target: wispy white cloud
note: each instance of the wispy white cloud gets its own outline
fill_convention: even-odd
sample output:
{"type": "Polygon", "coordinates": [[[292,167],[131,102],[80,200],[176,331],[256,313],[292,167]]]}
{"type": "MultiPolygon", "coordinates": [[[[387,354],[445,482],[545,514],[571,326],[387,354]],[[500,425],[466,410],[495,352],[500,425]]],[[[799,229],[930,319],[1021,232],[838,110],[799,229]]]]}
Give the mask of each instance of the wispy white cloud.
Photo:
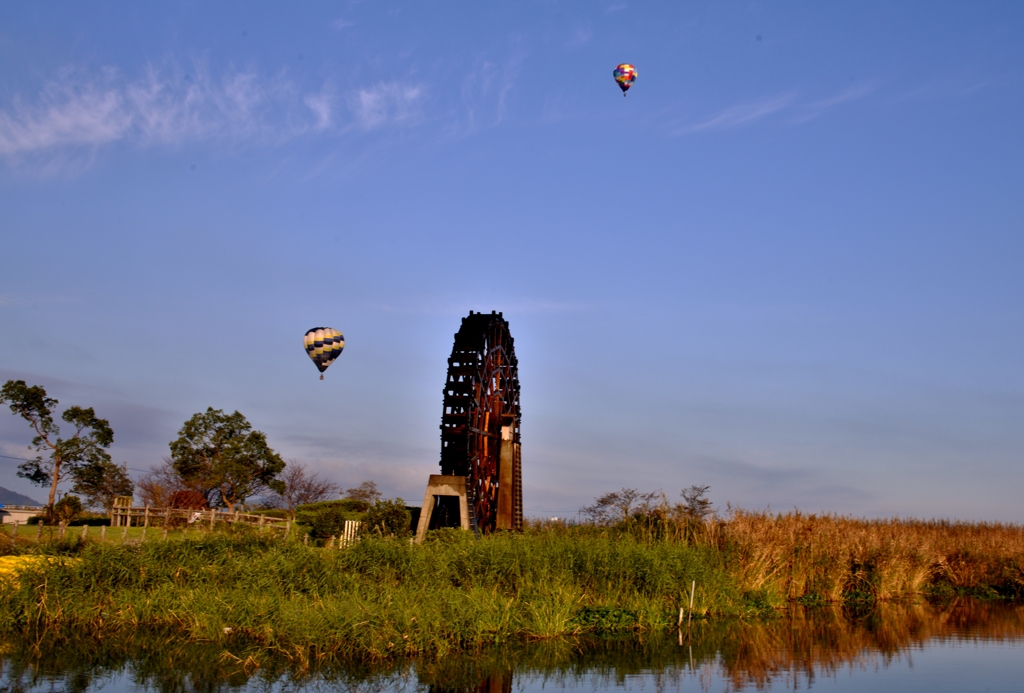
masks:
{"type": "Polygon", "coordinates": [[[404,84],[397,82],[382,82],[372,87],[358,90],[350,98],[351,108],[360,126],[365,129],[374,129],[386,124],[413,124],[421,118],[421,100],[425,92],[421,86],[404,84]]]}
{"type": "Polygon", "coordinates": [[[876,90],[876,85],[871,83],[855,85],[845,89],[830,97],[817,101],[804,104],[799,107],[802,112],[798,114],[794,120],[795,123],[802,123],[817,117],[827,111],[844,104],[865,98],[876,90]]]}
{"type": "Polygon", "coordinates": [[[115,70],[105,70],[96,75],[66,69],[42,89],[33,101],[15,97],[7,108],[0,107],[0,157],[12,165],[30,160],[42,167],[67,168],[69,164],[87,165],[98,150],[120,142],[141,146],[178,146],[189,142],[216,138],[230,142],[277,144],[304,135],[344,131],[354,127],[368,129],[391,125],[407,125],[419,121],[419,105],[426,88],[394,81],[352,91],[348,96],[338,96],[328,81],[313,91],[301,87],[284,72],[268,76],[252,70],[231,70],[213,75],[203,63],[193,63],[187,71],[177,65],[147,66],[137,78],[126,79],[115,70]]]}
{"type": "Polygon", "coordinates": [[[340,18],[338,18],[331,23],[331,27],[339,31],[354,25],[354,22],[340,18]]]}
{"type": "Polygon", "coordinates": [[[674,129],[673,134],[678,135],[707,131],[724,130],[746,126],[786,112],[790,124],[804,123],[833,109],[867,97],[876,91],[877,87],[874,83],[866,83],[849,87],[829,97],[812,101],[801,100],[795,91],[785,93],[734,105],[695,122],[686,123],[674,129]]]}
{"type": "Polygon", "coordinates": [[[464,77],[461,86],[462,109],[452,115],[451,133],[459,135],[472,134],[483,128],[492,127],[501,123],[507,115],[508,99],[517,82],[521,65],[525,58],[525,52],[516,51],[501,63],[485,59],[477,61],[464,77]]]}
{"type": "Polygon", "coordinates": [[[1005,77],[992,75],[981,78],[974,74],[961,72],[962,73],[949,74],[915,86],[905,91],[896,98],[902,101],[939,98],[955,98],[967,96],[984,89],[1001,86],[1009,80],[1005,77]]]}
{"type": "Polygon", "coordinates": [[[295,110],[291,100],[296,88],[283,79],[267,80],[252,72],[234,72],[215,77],[209,74],[203,66],[197,65],[191,74],[185,76],[169,75],[150,67],[143,78],[125,85],[122,89],[126,96],[126,116],[130,120],[132,133],[142,144],[165,144],[172,145],[216,135],[236,139],[243,139],[279,130],[281,111],[295,110]]]}
{"type": "Polygon", "coordinates": [[[100,145],[122,139],[131,126],[131,117],[126,111],[124,93],[93,83],[77,84],[69,80],[61,80],[50,84],[41,92],[37,105],[29,105],[16,98],[11,109],[0,112],[0,156],[65,146],[100,145]]]}
{"type": "Polygon", "coordinates": [[[851,101],[863,98],[871,94],[876,88],[874,84],[865,84],[852,86],[831,97],[815,102],[807,104],[807,108],[815,110],[823,110],[851,101]]]}
{"type": "Polygon", "coordinates": [[[734,105],[710,117],[698,122],[682,126],[676,130],[674,134],[684,134],[708,130],[724,130],[747,125],[776,113],[790,106],[794,101],[795,93],[788,93],[750,102],[734,105]]]}
{"type": "Polygon", "coordinates": [[[316,119],[312,129],[318,131],[322,131],[331,127],[334,108],[334,99],[333,94],[326,88],[319,93],[315,94],[307,94],[303,99],[304,104],[311,110],[316,119]]]}

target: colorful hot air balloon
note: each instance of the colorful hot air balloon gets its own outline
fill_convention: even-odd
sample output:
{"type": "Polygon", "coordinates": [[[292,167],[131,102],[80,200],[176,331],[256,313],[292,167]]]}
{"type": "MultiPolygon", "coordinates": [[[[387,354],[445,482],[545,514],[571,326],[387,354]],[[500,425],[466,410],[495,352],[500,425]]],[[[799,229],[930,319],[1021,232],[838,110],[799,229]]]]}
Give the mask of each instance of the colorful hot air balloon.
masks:
{"type": "Polygon", "coordinates": [[[341,332],[329,327],[316,327],[307,331],[304,338],[304,345],[307,352],[321,373],[320,380],[324,379],[323,373],[342,352],[345,345],[344,337],[341,332]]]}
{"type": "Polygon", "coordinates": [[[626,92],[633,84],[637,77],[637,71],[634,65],[624,63],[617,66],[613,72],[613,77],[622,91],[625,98],[626,92]]]}

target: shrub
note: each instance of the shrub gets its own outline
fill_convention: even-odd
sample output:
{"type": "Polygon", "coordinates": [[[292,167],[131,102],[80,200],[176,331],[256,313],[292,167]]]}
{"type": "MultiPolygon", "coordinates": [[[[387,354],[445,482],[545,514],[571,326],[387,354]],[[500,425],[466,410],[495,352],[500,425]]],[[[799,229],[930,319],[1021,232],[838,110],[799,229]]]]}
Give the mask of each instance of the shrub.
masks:
{"type": "Polygon", "coordinates": [[[287,510],[279,509],[262,509],[255,512],[266,517],[281,519],[290,519],[290,515],[287,510]]]}
{"type": "Polygon", "coordinates": [[[352,518],[347,518],[345,513],[339,509],[335,508],[329,508],[312,516],[308,522],[310,529],[310,533],[314,538],[324,539],[342,534],[345,521],[352,518]]]}
{"type": "Polygon", "coordinates": [[[96,527],[105,525],[109,526],[111,522],[111,518],[103,514],[88,512],[84,512],[69,524],[69,526],[80,526],[87,525],[91,527],[96,527]]]}
{"type": "Polygon", "coordinates": [[[410,535],[411,516],[405,505],[404,499],[399,498],[392,500],[379,501],[366,512],[364,520],[366,526],[363,531],[388,536],[404,537],[410,535]]]}
{"type": "Polygon", "coordinates": [[[310,533],[314,538],[325,539],[332,536],[338,536],[342,534],[346,520],[362,521],[364,512],[369,508],[369,504],[363,500],[342,500],[328,501],[299,506],[296,513],[296,520],[300,523],[310,527],[310,533]]]}
{"type": "Polygon", "coordinates": [[[355,499],[342,499],[299,505],[297,508],[297,513],[302,513],[319,512],[329,508],[339,508],[346,512],[358,514],[364,513],[370,508],[371,504],[365,500],[355,499]]]}

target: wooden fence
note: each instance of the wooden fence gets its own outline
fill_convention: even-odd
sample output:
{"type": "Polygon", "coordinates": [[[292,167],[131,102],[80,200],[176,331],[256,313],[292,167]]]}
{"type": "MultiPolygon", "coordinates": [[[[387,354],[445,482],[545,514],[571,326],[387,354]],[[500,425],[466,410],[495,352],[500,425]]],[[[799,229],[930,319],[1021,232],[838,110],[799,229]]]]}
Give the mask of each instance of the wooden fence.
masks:
{"type": "MultiPolygon", "coordinates": [[[[124,528],[133,526],[147,528],[153,526],[162,526],[165,530],[178,518],[184,519],[184,525],[213,529],[216,523],[233,523],[257,527],[261,530],[281,530],[286,537],[290,533],[291,520],[258,514],[251,514],[213,510],[195,510],[164,508],[156,509],[148,507],[127,507],[123,506],[112,508],[111,526],[124,528]]],[[[359,540],[359,533],[362,523],[358,521],[346,520],[341,535],[331,536],[327,546],[341,548],[353,545],[359,540]]],[[[308,542],[308,534],[303,540],[308,542]]]]}
{"type": "Polygon", "coordinates": [[[283,518],[270,517],[262,514],[250,514],[212,509],[208,510],[181,509],[177,508],[122,507],[115,506],[111,511],[111,527],[144,527],[159,526],[168,527],[174,524],[207,526],[212,529],[216,523],[228,523],[255,526],[261,529],[281,529],[287,531],[290,527],[290,521],[283,518]]]}
{"type": "MultiPolygon", "coordinates": [[[[128,527],[141,527],[144,541],[148,527],[162,528],[165,540],[169,529],[179,527],[183,529],[191,528],[212,530],[217,523],[240,524],[271,531],[279,531],[286,540],[291,532],[291,521],[283,518],[269,517],[265,515],[223,511],[170,508],[132,507],[122,501],[112,508],[110,528],[120,528],[122,543],[127,539],[128,527]]],[[[330,537],[327,548],[341,548],[350,546],[358,541],[362,522],[346,520],[341,535],[330,537]]],[[[72,532],[78,532],[77,528],[73,529],[62,524],[48,527],[50,538],[63,539],[72,532]]],[[[15,518],[9,531],[11,540],[18,536],[19,521],[15,518]]],[[[36,529],[36,541],[43,541],[44,524],[39,522],[36,529]]],[[[108,526],[102,525],[98,528],[101,541],[106,539],[108,526]]],[[[80,535],[83,540],[89,536],[89,525],[82,525],[80,535]]],[[[304,534],[302,543],[307,544],[310,538],[308,534],[304,534]]]]}

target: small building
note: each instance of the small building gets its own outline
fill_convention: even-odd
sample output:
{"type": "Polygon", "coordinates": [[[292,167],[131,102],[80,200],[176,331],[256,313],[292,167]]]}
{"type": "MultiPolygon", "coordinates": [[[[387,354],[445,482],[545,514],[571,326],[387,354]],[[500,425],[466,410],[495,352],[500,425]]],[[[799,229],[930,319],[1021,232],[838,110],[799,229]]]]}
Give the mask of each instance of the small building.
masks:
{"type": "MultiPolygon", "coordinates": [[[[132,507],[133,496],[115,496],[110,514],[111,520],[111,526],[119,527],[126,526],[131,526],[131,519],[132,515],[131,511],[132,507]]],[[[148,518],[148,507],[146,511],[148,518]]]]}
{"type": "Polygon", "coordinates": [[[16,522],[19,524],[25,524],[32,517],[43,515],[45,508],[37,506],[30,506],[5,504],[0,504],[0,521],[4,524],[12,524],[16,522]]]}

